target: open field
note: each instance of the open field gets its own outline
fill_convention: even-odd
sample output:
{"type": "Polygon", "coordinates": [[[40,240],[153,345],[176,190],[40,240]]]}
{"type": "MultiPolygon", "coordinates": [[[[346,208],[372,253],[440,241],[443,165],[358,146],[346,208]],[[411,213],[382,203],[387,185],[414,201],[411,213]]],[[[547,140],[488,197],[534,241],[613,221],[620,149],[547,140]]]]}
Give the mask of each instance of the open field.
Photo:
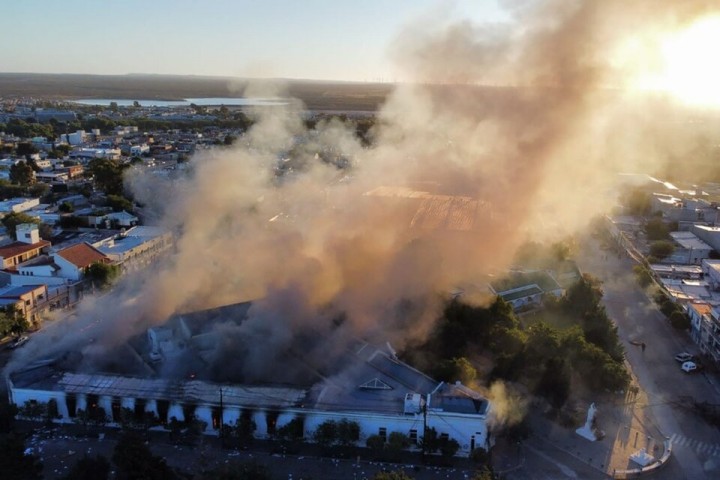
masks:
{"type": "MultiPolygon", "coordinates": [[[[59,99],[99,98],[177,100],[188,98],[217,97],[241,97],[248,81],[236,78],[169,75],[100,75],[64,74],[0,73],[0,97],[37,97],[59,99]]],[[[298,98],[304,102],[308,109],[321,110],[376,111],[394,87],[390,84],[339,82],[328,82],[304,80],[271,81],[285,85],[290,96],[298,98]]]]}

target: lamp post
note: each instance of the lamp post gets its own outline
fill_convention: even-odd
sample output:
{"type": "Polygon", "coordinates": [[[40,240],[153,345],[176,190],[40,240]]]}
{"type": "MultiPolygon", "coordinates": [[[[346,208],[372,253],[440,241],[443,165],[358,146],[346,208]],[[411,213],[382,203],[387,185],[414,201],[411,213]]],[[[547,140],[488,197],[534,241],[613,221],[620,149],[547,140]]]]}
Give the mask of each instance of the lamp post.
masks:
{"type": "Polygon", "coordinates": [[[220,426],[219,424],[220,431],[219,436],[222,440],[223,436],[224,412],[223,407],[223,390],[221,386],[219,390],[220,394],[220,426]]]}

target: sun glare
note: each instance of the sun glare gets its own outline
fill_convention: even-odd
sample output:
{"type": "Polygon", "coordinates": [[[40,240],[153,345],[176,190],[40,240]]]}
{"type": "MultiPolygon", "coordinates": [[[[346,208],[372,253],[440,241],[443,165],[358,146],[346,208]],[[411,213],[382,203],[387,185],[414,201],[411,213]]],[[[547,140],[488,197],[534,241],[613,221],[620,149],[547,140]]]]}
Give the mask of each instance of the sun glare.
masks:
{"type": "Polygon", "coordinates": [[[683,30],[666,36],[660,45],[661,67],[658,71],[642,80],[639,86],[642,88],[667,92],[680,101],[693,106],[720,107],[720,61],[718,61],[718,50],[720,46],[720,15],[701,19],[683,30]]]}

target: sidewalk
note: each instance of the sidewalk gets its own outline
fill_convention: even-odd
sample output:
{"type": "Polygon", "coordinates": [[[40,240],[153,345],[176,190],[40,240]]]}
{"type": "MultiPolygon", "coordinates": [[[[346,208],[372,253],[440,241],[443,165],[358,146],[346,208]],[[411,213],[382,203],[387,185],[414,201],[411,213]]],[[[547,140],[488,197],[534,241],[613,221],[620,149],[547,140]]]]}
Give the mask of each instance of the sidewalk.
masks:
{"type": "Polygon", "coordinates": [[[636,407],[637,403],[643,401],[643,392],[637,394],[630,393],[624,398],[619,398],[615,401],[605,401],[597,403],[598,412],[596,418],[597,427],[605,433],[604,437],[594,442],[588,440],[576,434],[574,428],[565,428],[544,418],[534,418],[532,424],[534,433],[533,438],[549,444],[573,457],[603,474],[610,476],[616,471],[640,467],[630,460],[630,456],[643,448],[655,458],[660,458],[664,452],[663,443],[665,438],[647,415],[645,409],[636,407]]]}

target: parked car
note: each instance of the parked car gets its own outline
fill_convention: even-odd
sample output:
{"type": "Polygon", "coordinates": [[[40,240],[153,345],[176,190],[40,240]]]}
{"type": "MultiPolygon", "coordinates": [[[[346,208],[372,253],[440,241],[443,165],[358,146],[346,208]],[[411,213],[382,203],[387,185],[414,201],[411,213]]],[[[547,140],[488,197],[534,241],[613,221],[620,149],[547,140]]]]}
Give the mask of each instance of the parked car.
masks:
{"type": "Polygon", "coordinates": [[[699,369],[696,363],[692,361],[687,361],[682,364],[681,368],[684,372],[689,373],[693,372],[699,369]]]}
{"type": "Polygon", "coordinates": [[[27,336],[19,336],[14,339],[9,345],[11,349],[14,349],[19,347],[26,343],[29,339],[29,337],[27,336]]]}
{"type": "Polygon", "coordinates": [[[683,352],[678,354],[674,357],[676,361],[677,361],[682,364],[684,363],[693,361],[694,357],[693,355],[686,352],[683,352]]]}

